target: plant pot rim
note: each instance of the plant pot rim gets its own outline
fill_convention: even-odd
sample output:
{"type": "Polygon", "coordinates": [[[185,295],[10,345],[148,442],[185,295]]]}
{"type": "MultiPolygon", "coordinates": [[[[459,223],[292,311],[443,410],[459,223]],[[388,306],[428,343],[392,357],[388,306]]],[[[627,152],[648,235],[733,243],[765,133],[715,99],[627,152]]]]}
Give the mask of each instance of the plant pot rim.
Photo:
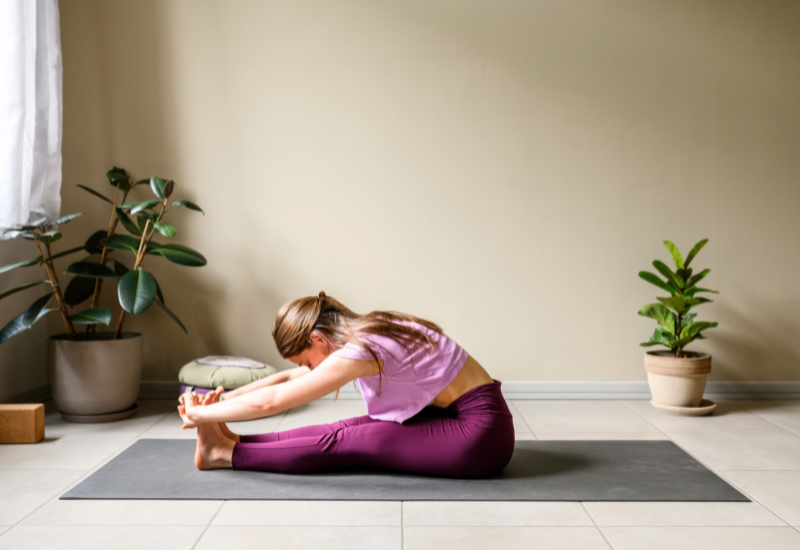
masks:
{"type": "Polygon", "coordinates": [[[647,351],[644,355],[644,366],[646,371],[651,373],[674,376],[690,376],[707,375],[711,370],[711,366],[712,358],[710,354],[694,352],[685,352],[691,356],[680,358],[675,358],[671,350],[659,350],[657,351],[647,351]]]}
{"type": "Polygon", "coordinates": [[[678,358],[674,356],[674,352],[671,350],[647,350],[644,355],[650,355],[651,357],[655,357],[671,359],[678,361],[699,360],[711,357],[711,354],[701,352],[683,351],[686,357],[678,358]]]}
{"type": "Polygon", "coordinates": [[[114,332],[110,331],[99,331],[95,333],[95,340],[85,341],[85,333],[77,333],[78,338],[70,341],[68,333],[62,333],[49,336],[47,340],[54,341],[64,341],[76,343],[108,342],[113,341],[129,340],[142,337],[142,333],[128,332],[122,332],[121,337],[117,340],[113,339],[114,332]],[[97,338],[99,336],[102,338],[97,338]]]}

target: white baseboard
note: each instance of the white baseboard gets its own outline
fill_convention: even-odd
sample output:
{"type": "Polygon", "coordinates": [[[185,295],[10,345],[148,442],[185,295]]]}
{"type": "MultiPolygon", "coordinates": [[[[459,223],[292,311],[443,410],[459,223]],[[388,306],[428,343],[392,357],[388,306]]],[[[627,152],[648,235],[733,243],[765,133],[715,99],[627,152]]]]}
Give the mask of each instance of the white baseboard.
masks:
{"type": "MultiPolygon", "coordinates": [[[[551,399],[578,400],[594,399],[601,400],[630,399],[651,399],[647,381],[609,382],[601,381],[581,382],[509,381],[502,383],[501,389],[506,399],[519,400],[551,399]]],[[[735,382],[709,382],[704,397],[714,400],[800,400],[800,382],[794,381],[772,382],[735,382]]],[[[180,383],[175,381],[142,380],[140,386],[139,399],[177,399],[180,391],[180,383]]],[[[7,400],[6,403],[30,403],[43,402],[50,398],[50,385],[46,384],[35,389],[7,400]]],[[[352,383],[340,389],[338,399],[363,399],[352,383]]],[[[321,399],[333,399],[334,395],[330,394],[321,399]]]]}

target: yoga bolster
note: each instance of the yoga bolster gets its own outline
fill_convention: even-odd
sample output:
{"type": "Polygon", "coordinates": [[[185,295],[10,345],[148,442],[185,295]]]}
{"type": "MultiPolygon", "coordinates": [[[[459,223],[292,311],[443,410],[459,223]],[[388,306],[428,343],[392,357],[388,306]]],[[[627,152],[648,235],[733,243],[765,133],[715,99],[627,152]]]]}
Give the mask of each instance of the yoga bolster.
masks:
{"type": "Polygon", "coordinates": [[[192,386],[199,389],[212,389],[221,386],[227,390],[232,390],[268,376],[277,372],[274,367],[242,358],[237,358],[226,356],[210,356],[192,361],[181,368],[178,377],[183,386],[192,386]],[[220,366],[220,364],[237,364],[236,359],[241,359],[238,363],[245,366],[220,366]],[[216,364],[202,364],[204,363],[218,363],[216,364]]]}

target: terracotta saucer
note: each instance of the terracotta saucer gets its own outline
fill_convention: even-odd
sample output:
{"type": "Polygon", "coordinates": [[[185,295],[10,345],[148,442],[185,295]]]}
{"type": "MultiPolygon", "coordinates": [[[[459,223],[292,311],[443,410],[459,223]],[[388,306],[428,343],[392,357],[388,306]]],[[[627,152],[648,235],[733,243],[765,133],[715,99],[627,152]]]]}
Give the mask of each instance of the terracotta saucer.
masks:
{"type": "Polygon", "coordinates": [[[683,416],[702,416],[710,414],[717,406],[717,404],[711,400],[703,399],[698,407],[679,407],[660,404],[656,403],[653,399],[650,403],[657,409],[668,414],[683,416]]]}

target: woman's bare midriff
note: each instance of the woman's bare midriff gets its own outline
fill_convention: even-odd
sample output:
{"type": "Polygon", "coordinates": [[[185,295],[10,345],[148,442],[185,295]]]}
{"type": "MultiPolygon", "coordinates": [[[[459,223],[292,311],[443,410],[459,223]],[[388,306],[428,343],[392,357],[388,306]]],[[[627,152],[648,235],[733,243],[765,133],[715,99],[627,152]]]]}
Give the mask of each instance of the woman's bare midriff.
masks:
{"type": "Polygon", "coordinates": [[[462,395],[472,389],[481,385],[494,383],[492,378],[478,362],[474,358],[470,356],[458,374],[452,382],[434,398],[430,405],[445,408],[462,395]]]}

